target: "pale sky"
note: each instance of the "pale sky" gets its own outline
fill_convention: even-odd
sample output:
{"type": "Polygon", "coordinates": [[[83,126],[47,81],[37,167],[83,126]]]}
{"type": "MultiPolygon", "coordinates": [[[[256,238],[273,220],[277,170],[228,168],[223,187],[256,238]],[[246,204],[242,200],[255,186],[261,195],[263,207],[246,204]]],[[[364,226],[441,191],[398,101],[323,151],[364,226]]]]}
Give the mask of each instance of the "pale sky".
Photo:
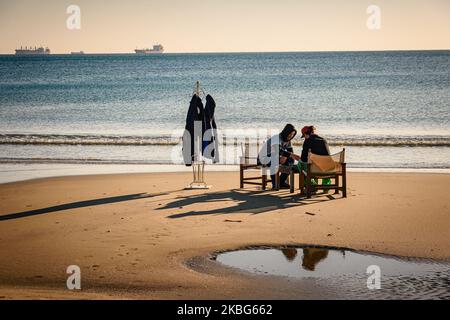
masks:
{"type": "Polygon", "coordinates": [[[136,47],[149,47],[157,43],[163,44],[168,52],[239,52],[388,50],[450,49],[450,0],[232,0],[0,0],[0,53],[14,53],[14,49],[21,46],[47,46],[55,53],[65,53],[82,50],[88,53],[132,53],[136,47]],[[66,21],[69,16],[66,12],[67,7],[73,4],[81,8],[81,30],[69,30],[66,26],[66,21]],[[369,15],[366,11],[369,5],[377,5],[381,10],[381,30],[369,30],[366,23],[369,15]]]}

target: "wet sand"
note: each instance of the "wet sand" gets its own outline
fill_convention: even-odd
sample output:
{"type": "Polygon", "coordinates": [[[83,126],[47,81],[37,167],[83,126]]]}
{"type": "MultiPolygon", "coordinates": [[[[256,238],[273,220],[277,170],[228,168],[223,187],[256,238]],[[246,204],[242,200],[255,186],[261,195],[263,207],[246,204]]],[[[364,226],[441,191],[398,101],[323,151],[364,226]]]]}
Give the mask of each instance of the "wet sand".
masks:
{"type": "Polygon", "coordinates": [[[182,189],[192,180],[190,173],[161,173],[82,176],[41,179],[0,185],[0,299],[20,298],[31,299],[50,298],[67,299],[214,299],[305,298],[336,298],[336,292],[325,289],[319,284],[305,283],[298,285],[289,280],[249,275],[220,266],[206,258],[212,252],[256,245],[297,245],[308,244],[347,248],[395,255],[446,260],[450,259],[450,200],[448,196],[449,174],[375,173],[349,173],[349,195],[347,199],[332,195],[320,195],[310,200],[300,198],[298,194],[291,195],[288,191],[263,192],[251,187],[244,190],[237,189],[239,172],[209,172],[206,179],[213,189],[191,191],[182,189]],[[66,289],[66,267],[77,264],[81,269],[81,291],[75,292],[66,289]]]}

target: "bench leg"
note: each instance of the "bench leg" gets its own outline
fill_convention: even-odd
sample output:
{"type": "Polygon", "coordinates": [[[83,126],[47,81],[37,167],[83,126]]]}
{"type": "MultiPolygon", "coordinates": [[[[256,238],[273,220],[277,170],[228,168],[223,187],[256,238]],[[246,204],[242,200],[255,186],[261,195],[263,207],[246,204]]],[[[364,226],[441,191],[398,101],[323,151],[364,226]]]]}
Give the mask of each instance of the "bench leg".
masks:
{"type": "Polygon", "coordinates": [[[275,175],[275,183],[276,187],[275,188],[276,190],[280,190],[280,175],[278,171],[275,175]]]}
{"type": "Polygon", "coordinates": [[[294,178],[295,179],[294,173],[291,169],[290,176],[290,193],[294,193],[295,182],[294,178]]]}
{"type": "Polygon", "coordinates": [[[343,187],[342,185],[343,191],[343,197],[346,198],[347,196],[347,185],[346,170],[346,166],[347,165],[343,164],[342,171],[342,178],[343,182],[342,180],[343,187]]]}
{"type": "Polygon", "coordinates": [[[339,194],[339,175],[336,175],[335,178],[336,189],[335,190],[335,194],[339,194]]]}
{"type": "Polygon", "coordinates": [[[240,187],[241,189],[244,188],[244,171],[242,166],[240,166],[240,187]]]}
{"type": "Polygon", "coordinates": [[[267,176],[265,171],[263,171],[262,180],[262,190],[266,191],[264,190],[266,190],[267,182],[267,176]]]}
{"type": "Polygon", "coordinates": [[[305,179],[304,178],[303,171],[300,171],[299,176],[299,187],[300,193],[304,193],[305,184],[304,183],[305,179]]]}

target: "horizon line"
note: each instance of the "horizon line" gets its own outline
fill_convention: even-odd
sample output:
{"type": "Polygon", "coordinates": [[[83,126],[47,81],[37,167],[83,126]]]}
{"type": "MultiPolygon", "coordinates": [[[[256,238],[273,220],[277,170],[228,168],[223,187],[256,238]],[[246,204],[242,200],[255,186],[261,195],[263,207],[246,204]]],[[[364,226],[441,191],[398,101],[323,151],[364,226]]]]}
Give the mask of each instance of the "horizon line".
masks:
{"type": "MultiPolygon", "coordinates": [[[[450,48],[434,48],[432,49],[396,49],[374,50],[367,50],[363,49],[355,50],[306,50],[290,51],[292,50],[284,51],[197,51],[175,52],[165,52],[161,54],[141,54],[141,56],[159,56],[163,55],[186,54],[239,54],[272,53],[319,53],[354,52],[403,52],[426,51],[450,51],[450,48]]],[[[128,54],[133,55],[140,55],[135,53],[130,51],[131,52],[86,52],[80,55],[124,55],[128,54]]],[[[81,52],[79,51],[72,51],[70,52],[59,52],[47,54],[46,56],[51,55],[72,55],[72,52],[81,52]]],[[[15,56],[15,53],[0,53],[3,56],[7,55],[11,55],[15,56]]],[[[32,56],[43,56],[41,55],[29,55],[32,56]]]]}

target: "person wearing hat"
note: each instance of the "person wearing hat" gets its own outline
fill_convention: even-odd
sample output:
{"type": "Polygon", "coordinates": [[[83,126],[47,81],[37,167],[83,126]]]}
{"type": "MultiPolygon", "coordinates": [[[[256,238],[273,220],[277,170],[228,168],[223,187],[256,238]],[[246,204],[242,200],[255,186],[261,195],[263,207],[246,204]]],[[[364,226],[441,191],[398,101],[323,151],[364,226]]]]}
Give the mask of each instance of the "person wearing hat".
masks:
{"type": "Polygon", "coordinates": [[[313,154],[320,155],[330,155],[330,152],[328,144],[326,140],[315,133],[316,129],[314,126],[306,126],[301,130],[302,136],[305,140],[303,146],[301,156],[301,161],[307,164],[308,158],[308,153],[310,149],[313,154]]]}
{"type": "MultiPolygon", "coordinates": [[[[313,154],[320,155],[330,155],[330,152],[328,144],[326,140],[316,134],[316,128],[313,126],[306,126],[301,129],[302,136],[305,140],[303,146],[301,156],[301,163],[299,163],[299,167],[301,164],[306,171],[308,159],[308,153],[310,149],[313,154]]],[[[322,179],[322,184],[327,185],[331,184],[331,180],[327,178],[328,179],[322,179]]],[[[312,179],[311,184],[317,184],[317,180],[312,179]]]]}
{"type": "MultiPolygon", "coordinates": [[[[281,132],[281,133],[273,136],[265,142],[258,155],[258,164],[268,165],[270,167],[270,171],[272,183],[272,188],[276,190],[275,178],[279,165],[292,165],[296,161],[300,161],[300,156],[294,153],[291,142],[297,134],[297,131],[292,124],[287,124],[281,132]]],[[[289,190],[290,186],[286,181],[289,176],[287,173],[280,173],[280,188],[289,190]]]]}

